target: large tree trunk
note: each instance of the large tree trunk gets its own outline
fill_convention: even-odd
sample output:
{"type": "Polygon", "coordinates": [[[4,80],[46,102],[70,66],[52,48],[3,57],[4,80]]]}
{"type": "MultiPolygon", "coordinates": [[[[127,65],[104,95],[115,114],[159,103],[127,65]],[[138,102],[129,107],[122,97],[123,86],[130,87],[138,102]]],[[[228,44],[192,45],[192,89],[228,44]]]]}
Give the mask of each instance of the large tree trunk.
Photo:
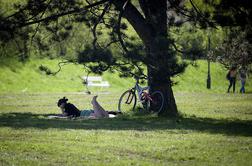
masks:
{"type": "Polygon", "coordinates": [[[159,0],[158,3],[154,0],[140,0],[140,4],[144,13],[145,13],[145,18],[149,24],[150,34],[151,38],[142,38],[146,46],[146,50],[148,57],[151,61],[148,67],[148,73],[150,90],[151,92],[157,90],[161,91],[163,93],[165,100],[164,106],[162,112],[161,110],[161,115],[177,116],[178,112],[174,96],[172,89],[172,83],[170,79],[170,73],[166,71],[172,66],[165,66],[170,63],[174,63],[173,60],[175,55],[168,51],[171,44],[168,39],[167,9],[168,3],[167,5],[167,0],[159,0]]]}
{"type": "Polygon", "coordinates": [[[150,49],[147,49],[147,53],[149,57],[149,59],[153,59],[154,62],[149,66],[147,67],[148,71],[148,84],[150,87],[150,93],[157,90],[162,92],[164,96],[164,105],[163,109],[160,113],[160,115],[165,116],[163,115],[173,116],[177,116],[178,112],[173,92],[172,87],[172,83],[170,78],[169,73],[167,73],[169,66],[166,66],[166,63],[163,62],[170,58],[166,56],[174,56],[172,55],[168,55],[164,54],[168,51],[164,50],[163,50],[162,46],[160,47],[163,44],[154,43],[150,46],[150,49]]]}
{"type": "Polygon", "coordinates": [[[155,72],[150,71],[153,69],[148,68],[148,75],[149,79],[148,83],[150,87],[150,93],[152,93],[154,91],[160,91],[163,93],[164,99],[164,105],[163,109],[160,113],[159,115],[163,116],[167,115],[169,116],[173,116],[173,117],[178,115],[178,112],[172,88],[170,79],[162,76],[162,74],[160,74],[164,71],[158,71],[160,72],[154,71],[155,72]]]}
{"type": "MultiPolygon", "coordinates": [[[[128,20],[144,43],[146,50],[147,57],[146,61],[148,70],[148,83],[150,87],[150,92],[157,90],[161,91],[163,93],[165,100],[164,107],[162,112],[168,115],[177,116],[178,114],[177,108],[171,85],[172,85],[170,78],[169,68],[173,65],[174,61],[174,55],[169,49],[171,43],[169,43],[167,31],[167,0],[159,0],[158,2],[155,0],[139,0],[141,7],[145,17],[129,2],[127,4],[123,16],[128,20]],[[172,64],[168,67],[167,64],[172,64]]],[[[118,8],[122,8],[125,4],[126,1],[115,1],[114,3],[118,8]]]]}

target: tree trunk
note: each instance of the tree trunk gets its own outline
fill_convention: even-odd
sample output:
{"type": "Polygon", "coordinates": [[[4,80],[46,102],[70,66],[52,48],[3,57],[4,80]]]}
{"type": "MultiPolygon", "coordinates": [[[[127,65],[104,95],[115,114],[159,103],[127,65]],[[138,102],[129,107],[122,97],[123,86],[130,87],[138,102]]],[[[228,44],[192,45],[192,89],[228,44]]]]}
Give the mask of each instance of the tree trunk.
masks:
{"type": "MultiPolygon", "coordinates": [[[[171,116],[177,116],[178,114],[177,108],[175,100],[172,89],[172,84],[170,79],[171,75],[170,73],[175,62],[174,59],[175,54],[170,50],[171,43],[169,42],[167,33],[168,29],[167,18],[167,0],[159,0],[158,2],[155,0],[140,0],[139,2],[143,12],[144,16],[138,11],[136,7],[129,2],[126,6],[124,10],[123,17],[125,17],[133,27],[139,36],[142,40],[145,46],[147,55],[146,62],[148,70],[148,83],[150,87],[151,92],[158,90],[162,92],[164,96],[165,101],[164,106],[162,111],[162,115],[165,114],[171,116]]],[[[120,10],[126,1],[115,1],[113,2],[120,10]]]]}
{"type": "MultiPolygon", "coordinates": [[[[150,78],[148,82],[148,83],[150,87],[150,93],[154,92],[155,91],[160,91],[163,93],[164,99],[164,104],[163,108],[159,114],[161,116],[163,116],[176,117],[178,114],[177,106],[175,100],[172,88],[170,79],[168,78],[164,79],[164,77],[158,75],[161,75],[155,72],[154,73],[150,72],[150,70],[148,67],[148,77],[150,78]],[[155,79],[152,78],[155,77],[155,79]]],[[[162,72],[161,70],[160,73],[162,72]]]]}
{"type": "Polygon", "coordinates": [[[159,0],[158,4],[155,0],[141,0],[140,3],[145,14],[145,17],[150,27],[150,32],[152,37],[149,41],[143,42],[151,45],[146,45],[147,49],[146,51],[149,59],[150,60],[148,68],[148,72],[150,91],[158,90],[162,92],[164,96],[164,106],[162,112],[161,110],[161,115],[177,116],[178,112],[174,96],[172,89],[171,74],[170,72],[172,67],[175,62],[174,59],[175,54],[171,51],[168,50],[171,48],[171,43],[169,42],[167,16],[167,12],[168,0],[159,0]]]}
{"type": "MultiPolygon", "coordinates": [[[[170,75],[166,73],[168,66],[162,66],[162,59],[164,58],[163,62],[167,58],[166,56],[162,54],[160,55],[159,51],[156,51],[153,55],[153,50],[151,55],[149,52],[147,52],[151,58],[158,57],[161,59],[160,63],[153,63],[154,67],[151,64],[148,68],[147,66],[148,72],[148,84],[150,88],[150,93],[151,93],[158,90],[162,92],[164,97],[164,105],[162,110],[159,115],[164,116],[170,116],[174,117],[178,115],[177,105],[176,104],[172,88],[172,83],[170,77],[167,75],[170,75]]],[[[158,44],[154,44],[150,47],[155,48],[159,48],[159,46],[158,44]]]]}

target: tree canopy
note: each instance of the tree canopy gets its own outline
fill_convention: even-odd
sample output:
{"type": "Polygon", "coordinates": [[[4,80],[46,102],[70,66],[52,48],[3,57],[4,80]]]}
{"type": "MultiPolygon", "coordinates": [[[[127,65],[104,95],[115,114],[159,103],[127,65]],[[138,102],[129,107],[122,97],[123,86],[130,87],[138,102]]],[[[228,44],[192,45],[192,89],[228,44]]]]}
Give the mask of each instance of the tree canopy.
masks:
{"type": "MultiPolygon", "coordinates": [[[[100,70],[94,70],[94,72],[101,72],[105,69],[109,69],[112,65],[122,66],[122,64],[127,64],[127,68],[131,70],[134,68],[142,74],[142,70],[140,63],[147,64],[155,62],[146,57],[144,43],[137,41],[142,40],[137,37],[145,38],[154,31],[155,27],[152,25],[152,30],[143,24],[149,25],[154,22],[160,21],[154,19],[150,10],[157,10],[162,7],[151,1],[120,1],[104,0],[100,1],[52,0],[41,0],[37,1],[32,0],[22,1],[18,4],[15,4],[12,12],[3,12],[0,18],[1,22],[1,40],[3,44],[10,39],[14,39],[18,43],[20,54],[20,59],[25,60],[28,56],[28,47],[37,47],[40,53],[50,50],[49,46],[57,44],[58,55],[65,55],[68,50],[64,44],[65,41],[74,36],[73,31],[81,31],[85,29],[90,28],[92,36],[92,40],[87,41],[84,36],[79,49],[75,48],[78,53],[77,60],[82,63],[88,62],[92,62],[96,57],[90,58],[91,53],[99,53],[107,56],[100,56],[100,64],[95,68],[100,70]],[[130,24],[136,31],[138,36],[129,36],[126,32],[130,24]],[[115,47],[119,48],[116,54],[121,54],[120,58],[117,56],[114,60],[112,55],[113,51],[108,51],[111,47],[115,47]],[[96,51],[88,51],[90,55],[85,58],[87,49],[96,49],[96,51]],[[121,62],[125,60],[130,63],[115,63],[117,59],[121,62]],[[105,32],[107,36],[105,40],[100,40],[104,34],[105,32]],[[129,24],[124,21],[122,17],[128,18],[129,24]],[[31,46],[28,43],[31,39],[34,44],[31,46]],[[81,25],[82,22],[85,26],[81,25]],[[81,28],[76,27],[81,26],[81,28]]],[[[186,19],[192,22],[195,14],[193,11],[186,8],[183,1],[167,1],[165,7],[167,7],[161,18],[165,19],[164,23],[170,26],[179,25],[186,19]],[[165,15],[168,11],[168,16],[165,15]]],[[[172,76],[181,72],[184,65],[176,67],[166,75],[172,76]]],[[[163,44],[166,48],[166,44],[160,36],[159,42],[164,42],[163,44]]],[[[171,37],[169,43],[173,43],[171,37]]],[[[123,67],[124,71],[125,74],[125,67],[123,67]]],[[[170,48],[171,51],[175,49],[170,48]]]]}

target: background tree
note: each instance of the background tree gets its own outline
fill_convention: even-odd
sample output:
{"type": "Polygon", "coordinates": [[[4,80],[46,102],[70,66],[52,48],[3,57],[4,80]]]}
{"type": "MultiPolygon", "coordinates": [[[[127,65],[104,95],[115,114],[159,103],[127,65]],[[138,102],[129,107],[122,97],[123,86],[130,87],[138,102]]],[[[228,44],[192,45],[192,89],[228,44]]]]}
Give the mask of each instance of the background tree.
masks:
{"type": "Polygon", "coordinates": [[[214,11],[211,13],[212,17],[219,25],[223,27],[226,32],[226,37],[223,43],[218,48],[215,53],[218,58],[218,60],[228,68],[233,65],[240,66],[246,66],[246,67],[252,63],[251,59],[252,59],[251,49],[252,45],[252,27],[251,16],[252,18],[251,12],[252,6],[250,2],[246,0],[222,0],[220,1],[206,1],[209,5],[214,7],[214,11]]]}
{"type": "Polygon", "coordinates": [[[208,59],[208,54],[209,38],[210,40],[210,44],[211,50],[215,50],[223,41],[225,34],[221,27],[216,26],[216,28],[211,28],[203,29],[194,25],[187,23],[179,27],[173,27],[171,31],[172,36],[175,42],[177,48],[181,54],[184,60],[185,59],[193,60],[194,61],[198,59],[208,59]]]}
{"type": "Polygon", "coordinates": [[[251,63],[252,65],[252,46],[246,38],[246,32],[242,32],[238,29],[234,29],[230,31],[227,37],[224,41],[218,48],[215,53],[215,57],[213,58],[217,58],[218,62],[222,63],[226,68],[230,68],[232,66],[242,67],[246,67],[247,68],[251,63]]]}

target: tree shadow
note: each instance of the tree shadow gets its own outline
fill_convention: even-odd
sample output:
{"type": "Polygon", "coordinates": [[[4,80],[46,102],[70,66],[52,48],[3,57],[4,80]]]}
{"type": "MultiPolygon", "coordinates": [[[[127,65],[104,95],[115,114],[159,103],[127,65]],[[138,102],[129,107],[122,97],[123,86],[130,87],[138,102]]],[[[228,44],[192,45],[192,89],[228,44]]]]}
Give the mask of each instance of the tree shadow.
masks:
{"type": "Polygon", "coordinates": [[[167,132],[177,133],[181,133],[181,129],[184,133],[189,132],[194,130],[203,132],[216,133],[231,135],[252,136],[252,120],[239,120],[217,119],[193,117],[187,117],[176,119],[172,119],[153,117],[121,117],[109,119],[90,120],[76,119],[78,120],[64,119],[48,119],[49,114],[43,114],[21,113],[6,113],[4,114],[0,114],[0,127],[10,127],[16,129],[30,128],[45,129],[55,128],[64,130],[65,129],[78,129],[93,130],[97,129],[112,130],[136,130],[140,131],[163,130],[167,130],[167,132]]]}

